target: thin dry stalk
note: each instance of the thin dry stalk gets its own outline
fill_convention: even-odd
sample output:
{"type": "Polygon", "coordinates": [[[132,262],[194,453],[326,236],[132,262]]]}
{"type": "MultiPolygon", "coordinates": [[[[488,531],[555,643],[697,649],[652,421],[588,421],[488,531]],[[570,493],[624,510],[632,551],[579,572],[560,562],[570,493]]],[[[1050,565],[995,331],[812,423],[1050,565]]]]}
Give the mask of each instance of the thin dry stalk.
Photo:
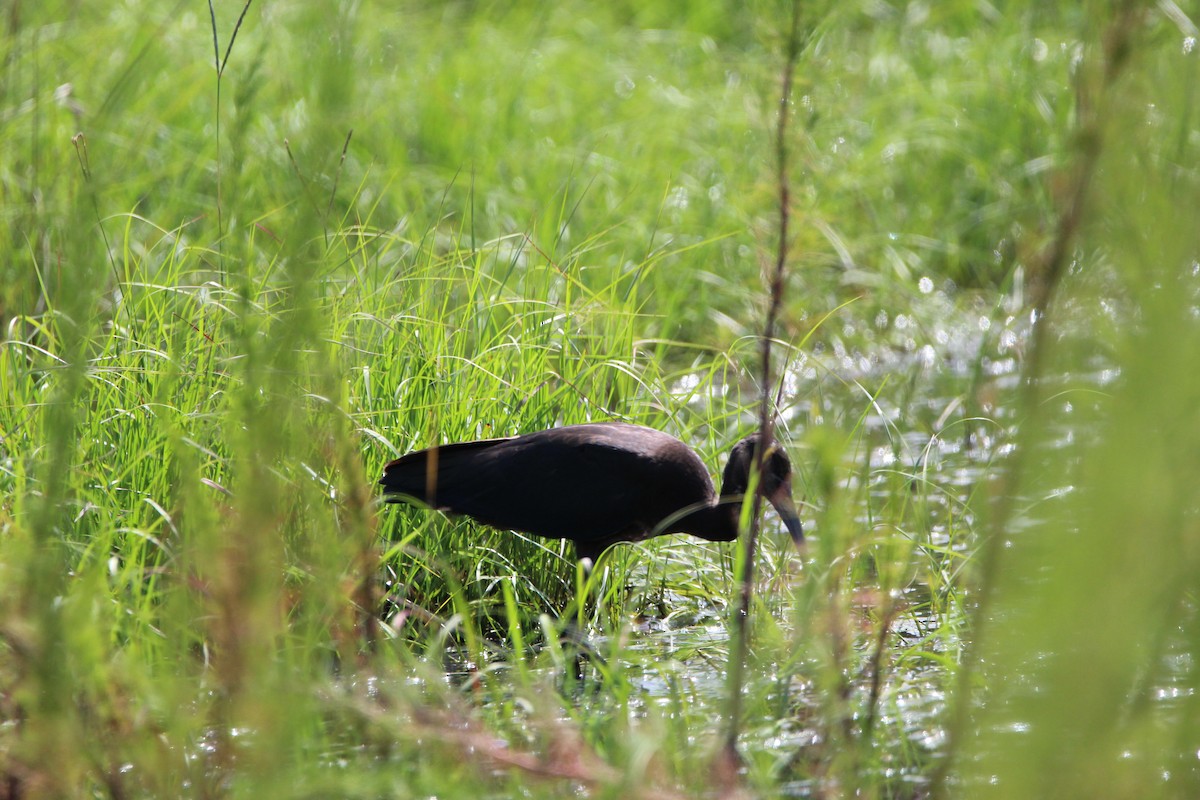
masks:
{"type": "MultiPolygon", "coordinates": [[[[106,255],[114,278],[115,290],[118,294],[122,294],[122,281],[115,259],[114,251],[109,238],[100,209],[96,188],[92,180],[93,176],[88,149],[87,138],[83,132],[78,132],[71,140],[76,152],[84,182],[84,190],[90,202],[102,238],[104,242],[106,255]]],[[[136,339],[136,321],[131,304],[126,297],[124,303],[129,321],[131,334],[136,339]]]]}
{"type": "MultiPolygon", "coordinates": [[[[793,0],[789,32],[785,44],[786,52],[777,115],[775,153],[778,200],[778,223],[776,256],[768,282],[768,306],[761,343],[761,387],[759,415],[760,441],[756,456],[756,473],[761,475],[767,454],[773,445],[773,435],[771,350],[783,302],[789,241],[790,207],[788,128],[794,72],[801,48],[800,33],[801,3],[793,0]]],[[[726,762],[720,772],[727,773],[730,765],[739,762],[737,746],[742,720],[742,698],[749,644],[749,614],[753,593],[756,549],[762,509],[762,487],[760,482],[753,499],[751,524],[746,536],[745,551],[739,583],[739,596],[734,618],[735,639],[730,658],[729,722],[721,758],[726,762]]]]}
{"type": "Polygon", "coordinates": [[[879,714],[879,703],[882,690],[885,655],[888,651],[887,643],[895,620],[900,610],[899,605],[889,592],[883,599],[883,606],[878,623],[872,656],[868,664],[869,688],[868,702],[862,727],[861,742],[869,748],[879,714]]]}
{"type": "Polygon", "coordinates": [[[235,25],[223,57],[220,53],[216,16],[212,0],[208,1],[214,52],[214,64],[216,72],[216,99],[215,122],[216,156],[216,198],[218,229],[218,242],[224,238],[221,170],[221,92],[222,80],[233,46],[253,0],[246,0],[235,25]]]}
{"type": "Polygon", "coordinates": [[[375,702],[354,703],[354,712],[398,736],[424,742],[432,741],[459,751],[464,761],[484,773],[500,770],[516,771],[535,779],[576,782],[592,789],[621,789],[621,797],[681,800],[685,796],[671,789],[644,781],[638,786],[629,785],[628,776],[608,765],[590,749],[575,730],[556,723],[546,739],[553,743],[545,753],[540,754],[514,748],[502,739],[489,732],[466,714],[448,709],[412,708],[410,716],[401,721],[394,708],[384,707],[375,702]]]}
{"type": "MultiPolygon", "coordinates": [[[[344,168],[349,146],[353,135],[353,128],[348,132],[342,148],[337,170],[335,171],[333,183],[329,196],[325,211],[326,229],[328,226],[328,219],[332,212],[341,176],[344,168]]],[[[328,231],[326,231],[326,236],[328,239],[328,231]]]]}
{"type": "Polygon", "coordinates": [[[343,430],[337,449],[338,471],[343,477],[343,493],[344,530],[355,541],[354,584],[352,601],[357,611],[357,628],[360,635],[363,655],[376,652],[380,635],[378,569],[381,561],[377,546],[377,522],[368,482],[363,472],[362,462],[349,444],[350,439],[343,430]]]}

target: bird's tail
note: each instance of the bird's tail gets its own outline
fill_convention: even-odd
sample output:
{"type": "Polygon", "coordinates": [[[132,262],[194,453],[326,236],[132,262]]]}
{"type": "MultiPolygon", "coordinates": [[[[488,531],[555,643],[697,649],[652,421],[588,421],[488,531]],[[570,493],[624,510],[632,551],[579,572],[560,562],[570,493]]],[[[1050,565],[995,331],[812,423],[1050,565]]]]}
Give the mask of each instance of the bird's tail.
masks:
{"type": "Polygon", "coordinates": [[[414,499],[433,508],[439,507],[438,496],[453,497],[463,482],[471,480],[471,465],[481,452],[509,440],[502,438],[443,445],[407,454],[387,464],[379,482],[384,488],[384,499],[390,502],[402,502],[407,499],[414,499]]]}

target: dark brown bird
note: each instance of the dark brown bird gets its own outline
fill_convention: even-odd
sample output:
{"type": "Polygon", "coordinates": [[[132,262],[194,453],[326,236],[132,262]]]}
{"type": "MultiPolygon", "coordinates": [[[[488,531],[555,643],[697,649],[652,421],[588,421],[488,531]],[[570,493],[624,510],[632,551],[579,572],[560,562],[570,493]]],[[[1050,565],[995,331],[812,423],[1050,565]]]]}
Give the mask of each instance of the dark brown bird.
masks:
{"type": "MultiPolygon", "coordinates": [[[[719,496],[701,459],[683,442],[653,428],[610,422],[568,426],[512,437],[451,444],[411,453],[387,464],[381,481],[387,502],[413,501],[454,514],[464,514],[491,527],[574,541],[578,558],[595,561],[613,543],[641,541],[661,534],[688,533],[710,541],[730,541],[736,539],[741,498],[747,490],[759,437],[756,433],[739,441],[730,452],[719,496]]],[[[773,447],[764,464],[763,495],[773,504],[797,545],[803,544],[802,526],[791,496],[791,465],[781,448],[773,447]]]]}

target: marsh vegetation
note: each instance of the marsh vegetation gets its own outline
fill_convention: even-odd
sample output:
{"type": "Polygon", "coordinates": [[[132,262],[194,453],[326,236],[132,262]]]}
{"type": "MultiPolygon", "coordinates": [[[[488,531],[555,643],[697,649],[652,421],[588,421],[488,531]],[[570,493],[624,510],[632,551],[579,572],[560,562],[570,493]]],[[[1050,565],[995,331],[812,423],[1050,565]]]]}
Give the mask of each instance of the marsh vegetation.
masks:
{"type": "Polygon", "coordinates": [[[1200,506],[1200,176],[1195,3],[980,4],[975,2],[802,4],[794,69],[786,70],[791,3],[606,3],[99,3],[11,1],[4,7],[0,124],[0,797],[1194,797],[1200,795],[1200,506]],[[375,483],[386,461],[423,446],[609,419],[651,425],[689,442],[717,475],[729,446],[758,425],[761,339],[778,240],[780,96],[785,96],[789,229],[770,386],[775,433],[789,452],[809,546],[799,555],[770,513],[759,536],[735,770],[717,756],[728,719],[742,545],[671,536],[615,548],[592,576],[577,569],[569,543],[514,535],[415,508],[379,506],[375,483]]]}

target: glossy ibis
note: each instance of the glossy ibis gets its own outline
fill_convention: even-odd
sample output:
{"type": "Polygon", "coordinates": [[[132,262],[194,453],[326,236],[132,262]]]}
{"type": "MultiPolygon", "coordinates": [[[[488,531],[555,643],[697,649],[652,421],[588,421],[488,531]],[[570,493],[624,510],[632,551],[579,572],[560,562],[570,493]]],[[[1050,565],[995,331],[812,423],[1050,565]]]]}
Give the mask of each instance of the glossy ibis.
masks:
{"type": "MultiPolygon", "coordinates": [[[[440,510],[471,517],[494,528],[519,531],[543,537],[570,539],[575,543],[577,558],[595,561],[608,546],[618,542],[634,542],[667,533],[689,533],[710,541],[731,541],[737,537],[741,497],[747,490],[759,435],[754,434],[739,441],[730,452],[719,496],[701,459],[683,442],[658,430],[624,423],[609,422],[573,425],[512,437],[450,444],[411,453],[387,464],[381,481],[387,502],[415,501],[440,510]]],[[[772,503],[798,546],[803,543],[802,525],[791,497],[791,465],[781,448],[775,447],[764,464],[764,496],[772,503]]]]}

